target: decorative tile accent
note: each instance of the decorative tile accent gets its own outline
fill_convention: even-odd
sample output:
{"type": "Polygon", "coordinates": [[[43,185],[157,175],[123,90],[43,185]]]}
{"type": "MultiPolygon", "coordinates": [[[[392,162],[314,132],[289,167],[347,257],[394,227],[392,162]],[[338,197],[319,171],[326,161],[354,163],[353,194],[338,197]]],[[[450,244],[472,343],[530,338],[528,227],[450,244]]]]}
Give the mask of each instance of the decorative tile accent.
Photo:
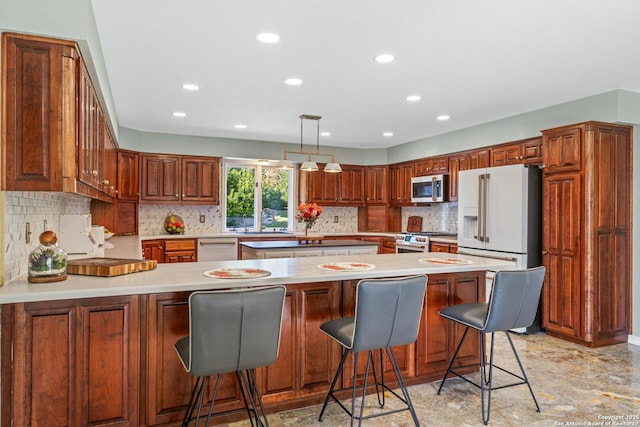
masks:
{"type": "Polygon", "coordinates": [[[420,216],[423,218],[422,231],[442,231],[457,234],[457,225],[458,205],[456,201],[455,203],[435,203],[427,206],[409,207],[402,208],[402,231],[406,231],[407,224],[409,216],[420,216]]]}
{"type": "Polygon", "coordinates": [[[45,230],[45,220],[47,224],[46,229],[59,233],[59,219],[61,214],[81,214],[90,213],[90,199],[80,196],[66,193],[46,192],[5,192],[4,254],[5,260],[3,279],[5,283],[27,273],[28,267],[28,257],[30,253],[38,244],[39,235],[45,230]],[[26,223],[30,223],[31,236],[29,245],[26,242],[26,223]]]}

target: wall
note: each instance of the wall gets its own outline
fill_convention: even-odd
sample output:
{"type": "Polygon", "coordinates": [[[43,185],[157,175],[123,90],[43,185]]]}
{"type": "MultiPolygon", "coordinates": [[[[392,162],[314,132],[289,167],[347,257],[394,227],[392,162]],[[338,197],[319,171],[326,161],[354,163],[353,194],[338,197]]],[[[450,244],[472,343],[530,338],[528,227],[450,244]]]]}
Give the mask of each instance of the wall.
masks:
{"type": "Polygon", "coordinates": [[[45,229],[44,225],[46,220],[48,230],[59,231],[59,219],[61,214],[77,214],[90,213],[90,199],[83,197],[64,193],[34,192],[3,192],[5,218],[3,232],[4,237],[3,250],[5,258],[3,266],[4,270],[0,278],[3,284],[28,272],[28,255],[38,244],[38,237],[45,229]],[[30,223],[31,236],[29,245],[26,242],[26,223],[30,223]]]}

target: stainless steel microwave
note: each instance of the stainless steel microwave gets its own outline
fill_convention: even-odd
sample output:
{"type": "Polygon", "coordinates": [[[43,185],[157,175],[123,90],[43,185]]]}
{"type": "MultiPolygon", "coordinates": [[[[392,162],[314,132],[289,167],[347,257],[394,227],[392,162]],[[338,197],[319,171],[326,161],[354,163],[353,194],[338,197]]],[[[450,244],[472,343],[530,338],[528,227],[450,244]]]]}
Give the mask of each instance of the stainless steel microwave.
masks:
{"type": "Polygon", "coordinates": [[[448,200],[448,175],[430,175],[428,176],[413,177],[411,181],[411,201],[415,203],[421,203],[444,202],[448,200]]]}

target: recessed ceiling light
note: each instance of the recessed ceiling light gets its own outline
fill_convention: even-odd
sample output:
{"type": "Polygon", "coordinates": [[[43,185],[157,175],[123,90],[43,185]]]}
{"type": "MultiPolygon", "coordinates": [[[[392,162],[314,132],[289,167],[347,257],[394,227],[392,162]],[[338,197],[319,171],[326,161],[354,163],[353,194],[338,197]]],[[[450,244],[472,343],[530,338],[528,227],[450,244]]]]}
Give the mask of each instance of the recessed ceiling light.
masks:
{"type": "Polygon", "coordinates": [[[177,112],[173,112],[173,116],[175,117],[179,117],[181,118],[186,117],[186,113],[182,112],[181,112],[175,111],[177,112]]]}
{"type": "Polygon", "coordinates": [[[195,91],[199,90],[199,86],[198,85],[189,83],[186,83],[182,85],[182,88],[189,91],[195,91]]]}
{"type": "Polygon", "coordinates": [[[395,61],[396,57],[394,55],[390,54],[381,54],[376,56],[375,56],[374,60],[379,63],[389,63],[395,61]]]}
{"type": "Polygon", "coordinates": [[[388,137],[392,137],[394,135],[393,132],[385,132],[384,131],[383,136],[388,137]]]}
{"type": "Polygon", "coordinates": [[[287,78],[284,82],[288,85],[295,86],[300,85],[304,82],[301,79],[297,78],[287,78]]]}
{"type": "Polygon", "coordinates": [[[448,115],[438,115],[437,118],[438,121],[446,121],[450,119],[450,116],[448,115]]]}
{"type": "Polygon", "coordinates": [[[323,132],[322,131],[320,135],[324,137],[332,136],[331,135],[331,133],[326,131],[323,132]]]}
{"type": "Polygon", "coordinates": [[[247,125],[243,124],[238,124],[234,125],[235,128],[240,129],[246,129],[247,127],[247,125]]]}
{"type": "Polygon", "coordinates": [[[410,102],[416,102],[421,100],[421,96],[419,95],[410,95],[406,97],[406,100],[410,102]]]}
{"type": "Polygon", "coordinates": [[[280,39],[280,38],[277,34],[271,33],[261,33],[256,36],[257,40],[263,43],[270,44],[278,43],[280,39]]]}

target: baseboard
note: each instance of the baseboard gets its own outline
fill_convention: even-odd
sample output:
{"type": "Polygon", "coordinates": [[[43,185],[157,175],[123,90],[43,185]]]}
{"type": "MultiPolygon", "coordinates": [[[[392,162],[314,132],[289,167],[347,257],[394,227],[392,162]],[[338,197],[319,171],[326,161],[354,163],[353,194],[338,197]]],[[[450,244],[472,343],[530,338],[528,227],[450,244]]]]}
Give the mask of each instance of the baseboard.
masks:
{"type": "Polygon", "coordinates": [[[640,346],[640,336],[628,335],[628,344],[637,345],[635,346],[640,346]]]}

